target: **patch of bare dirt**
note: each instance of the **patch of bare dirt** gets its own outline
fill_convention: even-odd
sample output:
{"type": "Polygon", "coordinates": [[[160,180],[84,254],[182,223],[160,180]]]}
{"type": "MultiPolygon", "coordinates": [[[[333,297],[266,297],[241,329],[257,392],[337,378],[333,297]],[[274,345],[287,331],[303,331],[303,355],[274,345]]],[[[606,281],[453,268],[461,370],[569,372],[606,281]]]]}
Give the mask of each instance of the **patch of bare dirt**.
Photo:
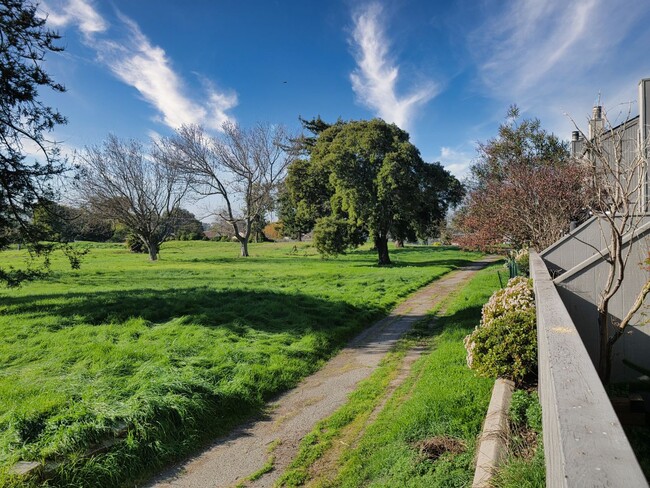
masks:
{"type": "Polygon", "coordinates": [[[432,438],[417,442],[415,446],[423,457],[431,461],[435,461],[444,454],[449,453],[455,455],[463,453],[466,449],[466,445],[462,440],[445,436],[437,436],[432,438]]]}

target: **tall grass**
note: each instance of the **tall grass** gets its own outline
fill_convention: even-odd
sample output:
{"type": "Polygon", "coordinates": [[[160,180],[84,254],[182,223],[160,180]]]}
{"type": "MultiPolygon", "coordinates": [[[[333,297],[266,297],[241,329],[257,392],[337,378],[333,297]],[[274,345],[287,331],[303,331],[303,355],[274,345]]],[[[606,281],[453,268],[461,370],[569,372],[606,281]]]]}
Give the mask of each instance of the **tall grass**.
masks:
{"type": "MultiPolygon", "coordinates": [[[[113,245],[95,245],[79,271],[68,270],[62,260],[53,260],[53,272],[47,280],[27,284],[19,289],[0,292],[0,486],[24,485],[25,481],[12,479],[6,471],[16,460],[46,460],[60,462],[50,474],[53,484],[67,486],[116,486],[139,478],[193,450],[208,439],[226,431],[240,420],[260,412],[268,398],[295,385],[301,378],[315,370],[354,334],[382,315],[412,291],[478,256],[456,250],[419,247],[393,250],[394,267],[376,267],[374,252],[361,250],[335,260],[321,260],[308,245],[278,244],[251,245],[251,258],[238,259],[236,243],[175,242],[164,245],[160,261],[153,263],[113,245]],[[90,447],[116,436],[126,426],[126,434],[111,447],[90,457],[84,455],[90,447]]],[[[3,265],[19,264],[24,256],[15,250],[0,253],[3,265]]]]}

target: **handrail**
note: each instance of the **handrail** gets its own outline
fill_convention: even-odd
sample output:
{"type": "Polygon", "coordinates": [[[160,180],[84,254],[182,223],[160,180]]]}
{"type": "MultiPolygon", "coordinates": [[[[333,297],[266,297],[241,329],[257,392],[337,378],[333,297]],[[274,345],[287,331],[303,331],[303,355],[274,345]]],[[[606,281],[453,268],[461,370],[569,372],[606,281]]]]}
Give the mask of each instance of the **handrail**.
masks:
{"type": "Polygon", "coordinates": [[[542,408],[543,436],[546,467],[546,485],[553,488],[600,487],[623,486],[627,488],[648,487],[646,480],[581,339],[560,297],[541,257],[535,251],[530,252],[530,267],[534,285],[537,314],[538,341],[539,391],[542,408]]]}

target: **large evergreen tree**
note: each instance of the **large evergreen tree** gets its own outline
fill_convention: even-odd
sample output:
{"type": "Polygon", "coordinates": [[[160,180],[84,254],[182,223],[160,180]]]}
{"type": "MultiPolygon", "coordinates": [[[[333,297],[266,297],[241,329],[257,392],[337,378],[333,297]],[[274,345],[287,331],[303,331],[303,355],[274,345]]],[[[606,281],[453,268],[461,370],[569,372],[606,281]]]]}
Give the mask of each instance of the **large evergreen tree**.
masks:
{"type": "MultiPolygon", "coordinates": [[[[303,234],[309,233],[314,227],[317,219],[330,213],[329,199],[331,192],[328,182],[329,175],[325,172],[315,169],[309,162],[308,158],[317,141],[320,134],[332,126],[318,117],[310,119],[299,118],[305,132],[298,137],[291,140],[292,152],[300,156],[289,164],[286,177],[278,193],[277,210],[282,226],[283,235],[301,240],[303,234]]],[[[337,124],[341,123],[340,119],[337,124]]]]}
{"type": "MultiPolygon", "coordinates": [[[[338,122],[320,133],[309,151],[310,157],[305,172],[322,183],[318,192],[302,193],[306,207],[330,208],[328,214],[317,216],[314,238],[320,251],[333,254],[357,245],[367,237],[371,238],[377,250],[379,264],[390,264],[388,249],[389,236],[399,240],[414,239],[443,219],[449,205],[457,203],[462,196],[462,188],[458,181],[438,163],[428,164],[423,161],[417,148],[410,142],[408,133],[379,119],[367,121],[338,122]]],[[[297,180],[304,186],[305,178],[297,180]]],[[[287,180],[287,186],[291,187],[291,180],[287,180]]]]}
{"type": "MultiPolygon", "coordinates": [[[[54,81],[42,67],[47,53],[62,51],[61,47],[55,44],[60,35],[46,28],[46,19],[37,14],[37,5],[25,0],[0,0],[0,248],[5,247],[12,241],[25,242],[36,252],[46,252],[52,248],[39,244],[39,229],[32,225],[33,210],[44,201],[52,199],[54,193],[50,184],[51,178],[65,171],[56,145],[45,137],[56,125],[66,123],[65,118],[56,110],[44,104],[38,97],[40,88],[48,88],[58,92],[64,91],[64,87],[54,81]],[[29,147],[39,154],[27,156],[25,148],[29,147]]],[[[13,284],[30,276],[22,272],[14,272],[0,269],[0,280],[13,284]]],[[[78,258],[70,254],[74,265],[78,264],[78,258]]]]}

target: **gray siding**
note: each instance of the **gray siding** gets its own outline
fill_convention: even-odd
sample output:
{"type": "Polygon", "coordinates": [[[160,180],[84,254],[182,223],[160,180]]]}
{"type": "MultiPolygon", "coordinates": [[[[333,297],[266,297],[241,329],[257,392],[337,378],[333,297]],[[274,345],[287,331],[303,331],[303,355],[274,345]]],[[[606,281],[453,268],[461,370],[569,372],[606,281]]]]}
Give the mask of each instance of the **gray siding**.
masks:
{"type": "MultiPolygon", "coordinates": [[[[602,137],[601,144],[603,153],[598,156],[593,156],[587,153],[587,145],[584,139],[573,141],[571,147],[572,155],[585,161],[594,161],[598,165],[605,161],[609,161],[612,166],[616,163],[621,164],[620,174],[625,175],[630,174],[634,176],[629,182],[629,188],[633,190],[638,184],[640,174],[643,179],[640,195],[634,196],[633,201],[647,201],[647,174],[642,168],[638,168],[639,160],[642,155],[643,141],[640,129],[640,117],[637,116],[615,127],[605,130],[602,137]]],[[[645,212],[645,205],[641,205],[637,211],[645,212]]]]}
{"type": "MultiPolygon", "coordinates": [[[[598,353],[597,305],[602,284],[606,281],[608,270],[607,264],[598,256],[595,248],[604,249],[605,241],[598,220],[594,218],[542,253],[543,258],[554,279],[558,292],[575,324],[595,365],[597,361],[598,353]]],[[[642,327],[647,322],[650,310],[647,304],[637,314],[624,336],[618,341],[614,354],[612,377],[613,381],[634,379],[641,375],[621,362],[625,359],[650,370],[650,327],[642,327]]],[[[613,319],[621,319],[634,301],[642,285],[650,277],[650,273],[640,265],[647,257],[650,246],[650,227],[632,240],[632,251],[626,271],[624,284],[612,301],[610,309],[613,319]]],[[[645,216],[640,225],[650,224],[650,216],[645,216]]]]}

